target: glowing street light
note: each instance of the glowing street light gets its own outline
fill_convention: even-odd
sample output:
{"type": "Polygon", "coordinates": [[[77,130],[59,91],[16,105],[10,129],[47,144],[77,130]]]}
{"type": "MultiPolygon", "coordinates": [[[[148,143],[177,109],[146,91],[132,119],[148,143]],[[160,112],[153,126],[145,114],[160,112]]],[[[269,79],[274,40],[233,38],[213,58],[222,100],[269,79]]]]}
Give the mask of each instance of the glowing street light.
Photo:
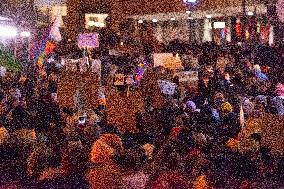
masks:
{"type": "Polygon", "coordinates": [[[0,37],[9,38],[13,38],[17,36],[17,32],[16,28],[3,26],[0,26],[0,37]]]}
{"type": "Polygon", "coordinates": [[[24,38],[27,38],[31,36],[31,33],[27,31],[24,31],[20,33],[20,36],[24,38]]]}
{"type": "Polygon", "coordinates": [[[183,2],[188,4],[189,3],[195,3],[197,1],[195,0],[183,0],[183,2]]]}
{"type": "Polygon", "coordinates": [[[159,21],[156,19],[152,19],[152,22],[157,23],[159,21]]]}
{"type": "Polygon", "coordinates": [[[254,14],[254,13],[250,11],[248,12],[247,13],[248,16],[253,16],[254,14]]]}

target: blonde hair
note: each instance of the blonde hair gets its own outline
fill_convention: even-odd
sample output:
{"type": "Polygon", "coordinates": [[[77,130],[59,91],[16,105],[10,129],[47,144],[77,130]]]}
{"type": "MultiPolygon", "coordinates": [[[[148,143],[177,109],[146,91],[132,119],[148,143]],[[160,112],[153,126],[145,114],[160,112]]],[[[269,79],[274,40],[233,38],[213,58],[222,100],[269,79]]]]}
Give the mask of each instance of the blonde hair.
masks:
{"type": "Polygon", "coordinates": [[[2,127],[0,127],[0,145],[1,145],[6,142],[9,136],[8,131],[7,132],[6,128],[2,127]]]}

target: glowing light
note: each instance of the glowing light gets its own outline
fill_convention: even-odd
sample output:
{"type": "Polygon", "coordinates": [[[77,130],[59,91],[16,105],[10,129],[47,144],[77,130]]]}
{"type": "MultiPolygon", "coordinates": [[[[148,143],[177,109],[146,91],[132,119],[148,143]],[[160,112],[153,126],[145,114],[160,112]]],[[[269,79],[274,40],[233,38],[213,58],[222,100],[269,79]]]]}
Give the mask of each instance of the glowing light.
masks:
{"type": "Polygon", "coordinates": [[[192,12],[188,10],[188,11],[185,12],[188,14],[190,14],[192,12]]]}
{"type": "Polygon", "coordinates": [[[157,19],[153,19],[153,20],[151,21],[155,23],[159,21],[157,19]]]}
{"type": "Polygon", "coordinates": [[[143,20],[139,20],[138,23],[142,24],[143,22],[143,20]]]}
{"type": "Polygon", "coordinates": [[[0,26],[0,37],[6,37],[8,38],[12,37],[16,37],[17,33],[17,30],[14,28],[10,27],[0,26]]]}
{"type": "Polygon", "coordinates": [[[122,46],[125,44],[122,42],[119,44],[122,46]]]}
{"type": "Polygon", "coordinates": [[[188,17],[188,19],[193,20],[193,17],[188,17]]]}
{"type": "Polygon", "coordinates": [[[206,19],[207,18],[209,19],[213,17],[210,15],[206,15],[206,19]]]}
{"type": "Polygon", "coordinates": [[[169,19],[172,21],[173,21],[176,19],[174,18],[169,19]]]}
{"type": "Polygon", "coordinates": [[[21,32],[20,35],[22,37],[26,38],[31,36],[31,33],[27,31],[23,31],[25,32],[21,32]]]}
{"type": "Polygon", "coordinates": [[[183,0],[184,3],[195,3],[197,1],[195,0],[183,0]]]}
{"type": "Polygon", "coordinates": [[[248,16],[253,16],[254,14],[254,13],[250,11],[248,12],[247,13],[248,16]]]}
{"type": "Polygon", "coordinates": [[[213,27],[216,29],[221,29],[225,28],[225,22],[214,22],[213,26],[214,25],[213,27]]]}
{"type": "Polygon", "coordinates": [[[88,25],[92,27],[92,26],[99,27],[105,27],[105,24],[101,22],[90,21],[89,20],[88,25]]]}

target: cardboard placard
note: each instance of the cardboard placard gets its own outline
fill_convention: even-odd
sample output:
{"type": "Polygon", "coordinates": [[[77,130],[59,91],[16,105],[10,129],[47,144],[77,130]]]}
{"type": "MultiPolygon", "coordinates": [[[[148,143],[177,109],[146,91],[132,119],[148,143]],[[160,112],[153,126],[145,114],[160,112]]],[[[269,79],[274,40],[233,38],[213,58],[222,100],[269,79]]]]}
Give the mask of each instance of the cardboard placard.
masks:
{"type": "Polygon", "coordinates": [[[72,59],[66,59],[62,62],[64,62],[66,72],[67,71],[76,72],[77,71],[77,67],[76,63],[74,63],[72,59]]]}
{"type": "Polygon", "coordinates": [[[162,66],[169,69],[174,70],[179,70],[183,69],[182,63],[180,57],[178,56],[174,56],[173,53],[156,53],[153,55],[154,61],[154,67],[162,66]]]}
{"type": "Polygon", "coordinates": [[[162,94],[160,87],[157,81],[161,78],[160,77],[159,74],[156,73],[152,70],[150,69],[146,71],[144,76],[141,81],[140,86],[143,93],[143,96],[146,98],[150,98],[151,100],[151,102],[150,102],[153,107],[159,109],[163,107],[166,103],[166,99],[165,98],[162,94]]]}
{"type": "Polygon", "coordinates": [[[80,102],[84,108],[93,109],[97,107],[98,105],[99,98],[99,93],[98,93],[100,85],[98,77],[96,73],[91,73],[87,72],[82,74],[78,72],[70,72],[65,71],[59,76],[58,83],[58,101],[60,106],[63,107],[69,107],[76,108],[77,105],[76,102],[79,99],[80,102]]]}
{"type": "Polygon", "coordinates": [[[143,94],[140,90],[136,91],[131,91],[128,97],[123,93],[124,94],[119,93],[112,89],[113,90],[109,89],[106,92],[106,104],[107,120],[108,124],[112,124],[118,128],[121,132],[125,132],[126,128],[130,131],[135,132],[136,130],[136,113],[139,112],[144,112],[144,99],[143,94]]]}
{"type": "Polygon", "coordinates": [[[114,77],[114,85],[117,86],[123,86],[125,83],[124,79],[125,81],[125,75],[123,74],[115,74],[114,77]]]}
{"type": "Polygon", "coordinates": [[[75,64],[79,64],[79,68],[80,72],[87,72],[88,71],[89,61],[88,63],[88,59],[86,56],[85,58],[77,59],[78,60],[73,60],[74,65],[75,64]]]}

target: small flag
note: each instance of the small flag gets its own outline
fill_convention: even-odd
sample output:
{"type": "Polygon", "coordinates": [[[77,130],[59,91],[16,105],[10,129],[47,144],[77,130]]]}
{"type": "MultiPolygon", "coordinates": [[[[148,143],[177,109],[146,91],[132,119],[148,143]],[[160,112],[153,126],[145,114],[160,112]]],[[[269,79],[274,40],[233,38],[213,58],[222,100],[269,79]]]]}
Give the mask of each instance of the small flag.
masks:
{"type": "Polygon", "coordinates": [[[243,107],[241,103],[240,110],[240,124],[243,129],[245,125],[245,120],[243,107]]]}

